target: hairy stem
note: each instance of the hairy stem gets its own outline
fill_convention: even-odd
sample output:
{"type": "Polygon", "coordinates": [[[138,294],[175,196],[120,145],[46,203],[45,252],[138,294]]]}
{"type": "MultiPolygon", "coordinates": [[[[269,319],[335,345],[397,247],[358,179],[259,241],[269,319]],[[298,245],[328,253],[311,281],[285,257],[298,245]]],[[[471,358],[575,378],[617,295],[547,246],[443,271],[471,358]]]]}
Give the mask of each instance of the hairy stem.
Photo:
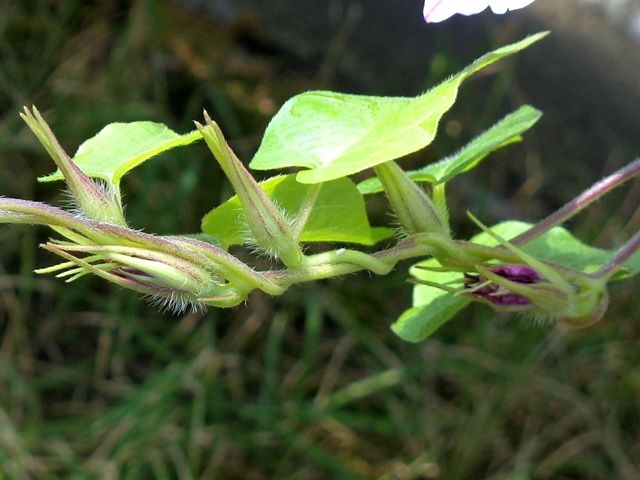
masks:
{"type": "Polygon", "coordinates": [[[295,284],[334,277],[369,269],[373,266],[385,270],[387,274],[399,261],[419,257],[426,257],[432,254],[434,250],[432,246],[423,241],[419,235],[405,239],[392,248],[368,255],[361,252],[355,252],[370,257],[365,263],[362,257],[351,256],[350,261],[345,261],[344,254],[337,254],[333,252],[336,262],[323,264],[313,265],[297,270],[272,271],[262,272],[265,277],[279,285],[288,286],[295,284]]]}
{"type": "Polygon", "coordinates": [[[591,275],[596,278],[605,278],[607,279],[614,275],[623,265],[630,258],[640,249],[640,230],[618,250],[612,259],[591,275]]]}
{"type": "Polygon", "coordinates": [[[307,267],[312,267],[329,264],[329,265],[350,264],[358,266],[371,271],[379,275],[386,275],[392,270],[393,266],[386,262],[378,259],[374,256],[363,252],[343,248],[335,250],[305,257],[304,264],[307,267]]]}
{"type": "Polygon", "coordinates": [[[628,165],[607,176],[586,190],[577,197],[558,210],[539,222],[527,231],[515,237],[511,242],[516,245],[522,245],[540,236],[556,226],[561,224],[581,211],[592,203],[600,198],[612,190],[640,173],[640,157],[628,165]]]}

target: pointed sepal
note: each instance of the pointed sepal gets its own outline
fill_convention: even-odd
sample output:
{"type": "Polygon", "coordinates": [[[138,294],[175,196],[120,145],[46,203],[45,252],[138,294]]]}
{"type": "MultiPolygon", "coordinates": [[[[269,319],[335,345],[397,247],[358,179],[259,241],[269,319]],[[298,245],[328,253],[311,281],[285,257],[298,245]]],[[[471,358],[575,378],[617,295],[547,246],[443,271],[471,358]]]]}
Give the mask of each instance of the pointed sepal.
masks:
{"type": "Polygon", "coordinates": [[[259,249],[280,259],[290,268],[295,268],[301,264],[303,255],[295,234],[291,225],[283,213],[268,195],[263,190],[228,145],[218,125],[204,111],[205,125],[196,122],[196,126],[201,133],[206,143],[232,185],[242,204],[245,217],[248,225],[259,249]]]}
{"type": "Polygon", "coordinates": [[[63,149],[47,123],[35,106],[30,111],[26,106],[20,115],[51,157],[63,175],[72,197],[81,214],[91,219],[123,226],[127,226],[120,200],[114,190],[108,185],[102,184],[90,178],[78,167],[63,149]]]}

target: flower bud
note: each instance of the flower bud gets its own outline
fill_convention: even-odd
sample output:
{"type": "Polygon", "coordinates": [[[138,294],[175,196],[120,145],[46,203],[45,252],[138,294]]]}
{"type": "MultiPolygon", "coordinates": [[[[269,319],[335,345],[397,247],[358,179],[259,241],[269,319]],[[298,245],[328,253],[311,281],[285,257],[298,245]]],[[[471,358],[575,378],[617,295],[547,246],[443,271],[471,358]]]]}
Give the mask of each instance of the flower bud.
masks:
{"type": "Polygon", "coordinates": [[[196,122],[197,127],[214,156],[232,185],[242,204],[245,218],[258,246],[262,250],[279,258],[289,267],[295,267],[301,264],[303,254],[293,230],[284,215],[267,195],[229,147],[219,127],[205,112],[206,127],[196,122]]]}
{"type": "Polygon", "coordinates": [[[565,292],[559,289],[554,288],[552,284],[546,281],[542,275],[530,266],[521,264],[509,264],[486,267],[480,265],[476,266],[477,273],[465,273],[464,288],[463,292],[474,298],[501,310],[514,311],[523,311],[533,309],[547,310],[551,311],[562,308],[566,298],[565,292]]]}
{"type": "Polygon", "coordinates": [[[383,186],[385,193],[400,224],[408,234],[423,233],[439,233],[450,237],[445,206],[436,205],[423,189],[417,184],[393,161],[375,166],[375,171],[383,186]]]}
{"type": "Polygon", "coordinates": [[[114,190],[104,187],[99,183],[86,175],[72,160],[63,149],[57,139],[44,119],[34,106],[30,112],[26,107],[20,115],[50,155],[63,175],[74,201],[83,214],[88,218],[117,225],[126,226],[120,200],[114,190]]]}
{"type": "Polygon", "coordinates": [[[180,312],[189,307],[194,311],[205,305],[220,307],[232,307],[245,300],[251,290],[260,289],[272,295],[281,295],[287,288],[261,274],[217,246],[188,236],[157,236],[139,231],[74,215],[55,207],[32,201],[0,197],[0,223],[23,223],[47,225],[64,237],[65,241],[51,241],[41,246],[66,260],[56,265],[36,270],[40,274],[54,273],[69,283],[87,274],[93,274],[118,285],[145,294],[162,308],[180,312]]]}
{"type": "Polygon", "coordinates": [[[547,263],[536,258],[501,237],[484,225],[469,212],[470,218],[486,233],[522,262],[521,264],[475,265],[475,272],[465,274],[465,288],[462,293],[489,304],[495,308],[513,311],[522,311],[549,316],[569,324],[586,326],[602,318],[608,305],[608,297],[606,289],[606,279],[593,276],[563,266],[547,263]]]}
{"type": "Polygon", "coordinates": [[[142,293],[163,309],[181,312],[189,307],[193,310],[198,310],[204,303],[224,307],[236,305],[246,298],[226,281],[211,270],[192,261],[154,249],[116,245],[72,245],[64,243],[50,242],[42,246],[44,248],[68,260],[68,262],[36,271],[38,273],[50,273],[58,271],[57,277],[66,278],[70,282],[88,273],[93,273],[116,284],[142,293]]]}
{"type": "Polygon", "coordinates": [[[513,312],[525,312],[552,317],[574,326],[588,326],[603,317],[608,304],[608,297],[605,284],[584,274],[568,269],[556,269],[548,265],[537,269],[525,264],[503,264],[490,266],[476,265],[476,272],[464,274],[464,288],[460,293],[489,305],[498,310],[513,312]],[[564,282],[557,282],[556,274],[562,276],[564,282]]]}

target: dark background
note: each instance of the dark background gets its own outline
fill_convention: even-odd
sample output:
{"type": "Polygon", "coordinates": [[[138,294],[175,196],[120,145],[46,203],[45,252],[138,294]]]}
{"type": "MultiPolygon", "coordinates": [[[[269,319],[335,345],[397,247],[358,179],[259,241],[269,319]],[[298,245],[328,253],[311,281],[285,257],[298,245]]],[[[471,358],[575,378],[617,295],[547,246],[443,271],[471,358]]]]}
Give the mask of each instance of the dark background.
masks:
{"type": "MultiPolygon", "coordinates": [[[[565,479],[640,478],[640,358],[636,279],[613,287],[610,311],[600,323],[583,331],[495,314],[481,307],[470,308],[421,345],[404,344],[391,333],[388,325],[411,303],[405,268],[379,279],[362,274],[295,287],[278,299],[255,293],[243,307],[178,317],[159,313],[132,293],[87,277],[68,285],[52,277],[35,277],[31,272],[56,260],[36,247],[50,235],[42,227],[2,226],[0,234],[0,470],[5,478],[206,478],[565,479]]],[[[603,175],[633,160],[640,150],[638,47],[622,27],[579,3],[538,0],[534,6],[505,16],[479,15],[426,26],[418,0],[324,1],[104,1],[2,0],[0,28],[0,194],[61,205],[60,185],[35,183],[54,166],[16,114],[23,105],[37,104],[69,153],[108,122],[146,119],[162,121],[180,133],[190,130],[204,107],[219,121],[240,157],[247,162],[257,147],[266,123],[289,96],[316,88],[380,95],[415,95],[452,74],[484,52],[543,29],[552,29],[550,38],[466,81],[433,146],[402,161],[408,169],[448,154],[522,104],[529,103],[546,113],[523,143],[501,151],[449,188],[453,224],[460,237],[474,232],[464,214],[468,208],[489,224],[510,217],[533,221],[554,210],[603,175]]],[[[232,193],[206,148],[196,145],[152,160],[126,177],[123,186],[130,225],[156,233],[198,232],[201,216],[232,193]]],[[[640,227],[638,183],[611,194],[569,225],[582,240],[603,247],[617,246],[640,227]]],[[[369,205],[373,224],[389,221],[383,201],[369,205]]]]}

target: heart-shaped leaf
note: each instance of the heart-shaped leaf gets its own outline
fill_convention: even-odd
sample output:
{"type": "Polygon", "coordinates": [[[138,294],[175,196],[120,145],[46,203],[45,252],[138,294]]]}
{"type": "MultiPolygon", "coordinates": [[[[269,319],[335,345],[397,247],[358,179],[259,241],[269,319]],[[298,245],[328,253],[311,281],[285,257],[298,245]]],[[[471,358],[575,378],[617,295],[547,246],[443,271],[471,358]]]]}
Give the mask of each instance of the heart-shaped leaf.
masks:
{"type": "MultiPolygon", "coordinates": [[[[322,184],[318,196],[301,233],[300,240],[304,242],[318,242],[322,241],[345,242],[370,245],[387,236],[389,232],[371,228],[368,221],[363,198],[352,181],[348,179],[340,179],[322,184]]],[[[242,212],[242,206],[238,197],[234,196],[205,215],[202,220],[202,231],[218,239],[225,248],[238,244],[251,243],[249,229],[244,220],[242,212]]],[[[296,219],[305,200],[313,186],[297,183],[294,175],[273,177],[261,183],[261,188],[285,211],[288,218],[296,219]]]]}
{"type": "MultiPolygon", "coordinates": [[[[117,187],[123,175],[147,160],[168,150],[190,144],[201,139],[201,135],[197,130],[183,135],[178,134],[163,124],[147,121],[139,121],[128,123],[113,123],[106,126],[97,134],[80,145],[73,159],[86,175],[91,177],[100,178],[117,187]]],[[[43,182],[63,180],[61,171],[57,171],[51,174],[37,179],[43,182]]]]}
{"type": "Polygon", "coordinates": [[[299,166],[309,168],[298,173],[297,180],[303,183],[318,183],[346,176],[387,161],[401,157],[425,147],[434,139],[440,118],[453,105],[460,85],[464,79],[488,65],[525,48],[542,38],[547,33],[541,33],[486,54],[458,73],[427,92],[415,98],[362,96],[323,91],[308,92],[294,97],[285,103],[269,124],[261,145],[250,165],[253,169],[264,170],[299,166]]]}
{"type": "MultiPolygon", "coordinates": [[[[467,298],[455,295],[428,285],[416,284],[413,291],[413,308],[404,312],[392,326],[392,330],[403,339],[410,342],[422,341],[451,319],[458,312],[470,302],[467,298]]],[[[569,231],[561,227],[555,227],[545,234],[523,246],[523,250],[539,259],[560,264],[586,273],[595,271],[612,257],[615,252],[589,246],[576,239],[569,231]]],[[[440,266],[436,260],[430,259],[415,265],[410,270],[411,275],[417,279],[441,284],[462,278],[462,274],[455,272],[435,272],[414,267],[420,266],[433,267],[440,266]]],[[[503,238],[510,239],[531,228],[532,224],[516,221],[506,221],[495,226],[490,229],[503,238]]],[[[629,260],[614,279],[618,280],[640,273],[640,255],[636,255],[629,260]]],[[[481,233],[472,238],[473,242],[485,245],[496,245],[497,241],[485,233],[481,233]]]]}
{"type": "MultiPolygon", "coordinates": [[[[428,182],[434,184],[439,184],[449,181],[459,174],[470,170],[475,167],[492,152],[521,140],[521,134],[532,127],[541,118],[541,112],[530,106],[525,105],[505,117],[488,130],[475,138],[460,150],[452,155],[418,170],[407,172],[410,178],[418,182],[428,182]]],[[[380,180],[375,176],[362,182],[358,186],[359,191],[364,194],[378,193],[383,190],[380,180]]]]}

